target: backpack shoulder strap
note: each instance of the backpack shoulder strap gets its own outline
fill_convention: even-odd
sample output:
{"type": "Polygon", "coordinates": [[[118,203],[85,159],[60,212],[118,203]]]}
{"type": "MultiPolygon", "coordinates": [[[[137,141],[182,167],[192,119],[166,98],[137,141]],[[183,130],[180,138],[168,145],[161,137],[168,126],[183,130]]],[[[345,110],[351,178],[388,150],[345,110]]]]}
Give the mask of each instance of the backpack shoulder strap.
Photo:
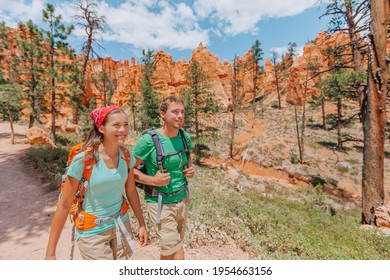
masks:
{"type": "Polygon", "coordinates": [[[84,162],[84,166],[82,178],[80,182],[79,188],[79,192],[80,194],[78,198],[80,204],[82,203],[84,194],[87,189],[88,188],[90,179],[95,161],[92,155],[93,151],[93,147],[88,147],[84,149],[84,156],[87,156],[87,158],[84,162]]]}
{"type": "Polygon", "coordinates": [[[129,151],[126,147],[123,146],[119,146],[123,154],[123,157],[120,157],[124,160],[125,160],[127,168],[130,164],[131,160],[131,155],[129,151]]]}
{"type": "Polygon", "coordinates": [[[156,129],[151,129],[147,131],[152,138],[156,149],[156,157],[158,166],[161,173],[163,173],[164,152],[163,149],[161,142],[155,130],[156,129]]]}
{"type": "Polygon", "coordinates": [[[80,151],[80,150],[84,144],[84,142],[81,142],[77,144],[72,147],[69,152],[67,162],[67,166],[69,166],[76,154],[77,155],[80,151]]]}
{"type": "Polygon", "coordinates": [[[190,167],[191,165],[190,151],[188,145],[186,137],[183,129],[181,127],[179,130],[179,134],[180,133],[184,148],[184,150],[187,156],[187,167],[190,167]]]}
{"type": "Polygon", "coordinates": [[[92,155],[93,151],[93,147],[89,147],[84,150],[85,155],[87,158],[84,163],[83,176],[83,178],[84,180],[89,182],[92,172],[93,167],[95,163],[95,161],[92,155]]]}

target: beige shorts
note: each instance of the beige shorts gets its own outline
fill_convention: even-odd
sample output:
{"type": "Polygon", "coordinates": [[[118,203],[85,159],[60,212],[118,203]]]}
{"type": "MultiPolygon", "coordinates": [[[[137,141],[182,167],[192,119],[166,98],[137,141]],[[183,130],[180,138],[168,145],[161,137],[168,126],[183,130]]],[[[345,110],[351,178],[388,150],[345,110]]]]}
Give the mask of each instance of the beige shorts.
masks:
{"type": "Polygon", "coordinates": [[[148,211],[149,217],[153,224],[158,236],[159,240],[160,250],[161,250],[160,254],[163,256],[167,256],[172,254],[179,250],[183,245],[182,243],[184,238],[187,223],[188,201],[186,198],[181,201],[176,203],[162,205],[161,220],[161,224],[157,225],[156,221],[157,207],[157,203],[147,203],[148,207],[148,211]]]}
{"type": "MultiPolygon", "coordinates": [[[[77,241],[81,257],[85,260],[124,260],[128,259],[132,256],[132,252],[128,243],[126,239],[123,234],[121,234],[122,246],[119,248],[117,248],[116,230],[114,228],[103,232],[89,237],[80,237],[77,241]]],[[[132,240],[134,240],[131,228],[130,222],[131,221],[127,220],[123,222],[128,232],[130,233],[132,240]]]]}

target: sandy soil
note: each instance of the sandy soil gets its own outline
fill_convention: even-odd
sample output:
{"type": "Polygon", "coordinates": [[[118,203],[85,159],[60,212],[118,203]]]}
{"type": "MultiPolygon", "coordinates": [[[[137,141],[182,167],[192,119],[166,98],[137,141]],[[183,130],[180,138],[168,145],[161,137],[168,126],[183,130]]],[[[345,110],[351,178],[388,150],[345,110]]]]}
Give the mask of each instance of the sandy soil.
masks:
{"type": "MultiPolygon", "coordinates": [[[[10,139],[10,130],[9,123],[2,123],[0,125],[0,214],[0,260],[39,260],[44,258],[52,217],[56,206],[58,195],[57,191],[49,192],[46,187],[42,185],[39,176],[27,162],[23,162],[23,155],[30,146],[27,142],[25,136],[26,127],[15,125],[16,143],[11,146],[10,139]]],[[[249,255],[237,247],[233,242],[222,247],[214,246],[204,246],[197,248],[186,248],[186,258],[194,260],[209,260],[249,259],[249,255]]],[[[69,259],[71,244],[71,224],[67,221],[58,245],[57,254],[57,259],[69,259]]],[[[139,254],[132,258],[140,260],[151,260],[159,258],[159,251],[156,244],[150,244],[143,248],[139,248],[139,254]]],[[[75,246],[74,259],[81,259],[77,246],[75,246]]]]}

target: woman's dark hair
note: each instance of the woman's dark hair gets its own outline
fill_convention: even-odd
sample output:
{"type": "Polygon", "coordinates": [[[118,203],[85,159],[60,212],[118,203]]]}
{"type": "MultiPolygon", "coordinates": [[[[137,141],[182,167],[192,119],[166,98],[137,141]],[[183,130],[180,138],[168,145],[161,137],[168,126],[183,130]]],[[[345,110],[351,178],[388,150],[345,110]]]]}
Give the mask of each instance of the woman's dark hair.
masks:
{"type": "MultiPolygon", "coordinates": [[[[104,135],[102,134],[94,123],[92,128],[90,129],[86,138],[85,143],[80,150],[80,152],[83,152],[84,150],[92,148],[94,150],[83,158],[86,160],[92,156],[96,164],[98,162],[99,146],[103,141],[104,137],[104,135]]],[[[105,117],[102,123],[102,126],[104,126],[109,116],[120,112],[125,112],[122,110],[113,110],[105,117]]]]}

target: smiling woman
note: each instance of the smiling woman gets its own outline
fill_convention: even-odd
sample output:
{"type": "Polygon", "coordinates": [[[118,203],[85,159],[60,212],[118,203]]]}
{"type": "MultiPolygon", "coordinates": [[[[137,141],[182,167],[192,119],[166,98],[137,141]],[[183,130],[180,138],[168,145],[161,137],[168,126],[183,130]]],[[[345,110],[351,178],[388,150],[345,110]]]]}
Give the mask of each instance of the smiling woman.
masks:
{"type": "Polygon", "coordinates": [[[136,255],[136,247],[132,239],[132,232],[127,211],[129,203],[139,224],[139,233],[141,246],[146,245],[148,237],[137,191],[135,187],[134,174],[135,157],[123,145],[128,134],[129,127],[127,115],[118,106],[105,106],[91,112],[90,116],[94,121],[94,125],[79,153],[73,159],[69,167],[65,184],[53,220],[46,253],[46,259],[55,259],[56,247],[69,212],[77,230],[76,238],[82,259],[99,259],[103,260],[116,259],[127,259],[132,255],[136,255]],[[126,197],[122,197],[125,190],[126,197]]]}

